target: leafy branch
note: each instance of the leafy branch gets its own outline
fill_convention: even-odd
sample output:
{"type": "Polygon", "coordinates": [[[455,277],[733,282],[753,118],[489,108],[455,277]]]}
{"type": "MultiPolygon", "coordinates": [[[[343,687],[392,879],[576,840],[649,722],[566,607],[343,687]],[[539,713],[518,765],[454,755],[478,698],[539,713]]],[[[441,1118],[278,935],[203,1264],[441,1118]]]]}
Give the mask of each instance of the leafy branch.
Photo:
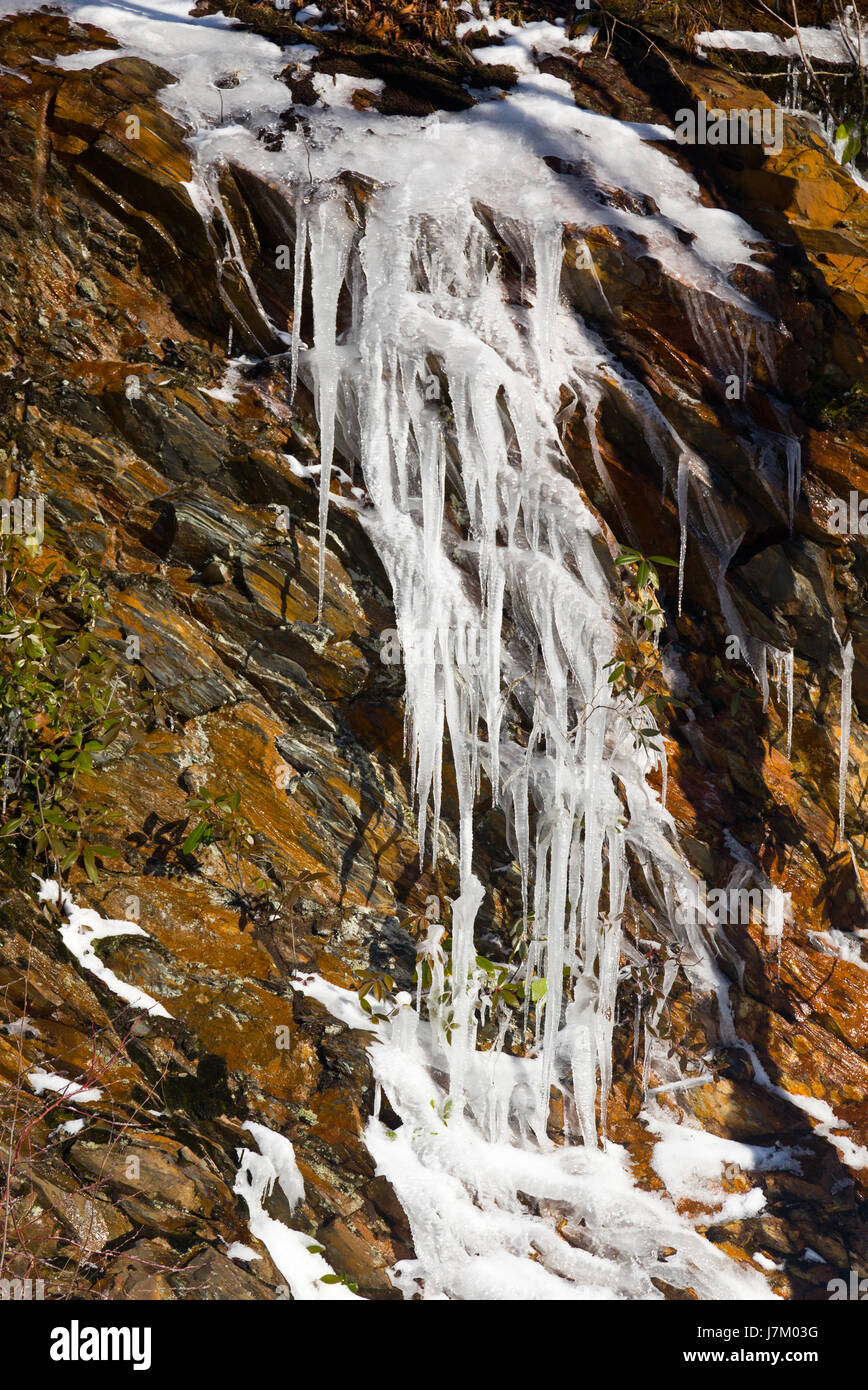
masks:
{"type": "Polygon", "coordinates": [[[100,807],[84,805],[73,794],[79,776],[94,771],[94,759],[104,753],[119,734],[128,713],[122,697],[122,682],[116,659],[105,651],[94,630],[106,609],[96,573],[85,565],[53,558],[46,560],[31,540],[9,535],[0,545],[0,766],[2,773],[0,840],[29,861],[47,866],[58,880],[78,862],[92,883],[98,882],[98,860],[121,856],[98,838],[113,818],[100,807]]]}

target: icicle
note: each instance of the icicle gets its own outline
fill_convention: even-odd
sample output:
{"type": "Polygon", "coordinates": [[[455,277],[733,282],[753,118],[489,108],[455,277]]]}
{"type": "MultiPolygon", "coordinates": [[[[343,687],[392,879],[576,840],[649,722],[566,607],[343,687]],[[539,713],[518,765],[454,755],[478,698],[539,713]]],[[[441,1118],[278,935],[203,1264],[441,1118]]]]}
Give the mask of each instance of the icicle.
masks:
{"type": "MultiPolygon", "coordinates": [[[[470,199],[457,195],[435,221],[423,186],[410,180],[380,187],[364,205],[364,232],[350,274],[352,316],[339,346],[335,318],[353,239],[341,185],[309,192],[296,209],[294,368],[314,390],[321,434],[320,543],[324,542],[329,472],[335,440],[361,471],[370,505],[360,514],[390,582],[406,678],[405,735],[413,780],[420,856],[438,853],[443,746],[450,750],[458,802],[457,897],[452,906],[450,973],[435,942],[425,943],[433,981],[427,994],[432,1062],[447,1081],[454,1125],[475,1119],[493,1132],[533,1135],[544,1147],[551,1089],[572,1086],[568,1115],[590,1153],[605,1133],[628,855],[675,876],[667,817],[645,780],[655,759],[636,756],[627,706],[598,699],[619,639],[607,574],[597,557],[597,525],[562,466],[560,385],[568,380],[584,410],[600,476],[623,515],[596,436],[596,410],[618,372],[576,316],[560,312],[558,303],[563,231],[548,216],[497,215],[498,234],[535,273],[534,306],[512,304],[499,268],[498,248],[470,199]],[[495,1101],[480,1100],[477,1031],[487,1014],[484,973],[476,964],[475,921],[485,894],[474,864],[478,791],[483,772],[503,813],[521,872],[523,910],[529,938],[523,978],[536,1044],[521,1085],[495,1101]],[[314,351],[302,353],[299,335],[308,256],[314,328],[314,351]]],[[[695,479],[702,524],[730,557],[738,543],[715,516],[708,468],[672,430],[643,387],[618,379],[677,495],[680,527],[679,605],[683,596],[690,480],[695,479]]],[[[704,947],[698,924],[682,932],[699,958],[704,947]]],[[[665,757],[660,760],[664,801],[668,790],[665,757]]]]}
{"type": "Polygon", "coordinates": [[[760,681],[760,688],[762,696],[762,710],[764,714],[767,710],[770,692],[769,688],[768,669],[768,661],[769,649],[767,644],[761,644],[761,658],[759,675],[760,681]]]}
{"type": "Polygon", "coordinates": [[[552,333],[556,318],[564,251],[563,246],[563,227],[558,223],[550,226],[537,228],[534,234],[533,242],[536,291],[533,313],[534,330],[540,362],[540,374],[544,387],[548,382],[551,373],[552,333]]]}
{"type": "Polygon", "coordinates": [[[688,455],[684,451],[679,458],[678,467],[677,500],[680,534],[678,580],[678,614],[681,615],[682,606],[687,539],[689,470],[688,455]]]}
{"type": "Polygon", "coordinates": [[[300,194],[296,199],[295,209],[296,219],[296,234],[294,252],[293,318],[291,336],[291,358],[290,403],[294,401],[297,388],[301,325],[304,295],[305,273],[307,254],[308,228],[307,196],[300,194]]]}
{"type": "Polygon", "coordinates": [[[794,706],[794,651],[791,647],[786,654],[784,660],[786,675],[787,719],[787,749],[786,754],[788,761],[791,756],[794,706]]]}
{"type": "Polygon", "coordinates": [[[852,639],[848,639],[846,646],[841,646],[842,664],[841,709],[841,720],[839,758],[838,833],[841,840],[845,840],[845,806],[847,773],[848,769],[852,703],[852,672],[854,661],[852,639]]]}
{"type": "Polygon", "coordinates": [[[797,505],[801,490],[801,445],[799,440],[788,436],[785,440],[785,447],[787,463],[788,491],[788,513],[789,531],[793,532],[795,509],[797,505]]]}
{"type": "MultiPolygon", "coordinates": [[[[786,677],[787,733],[786,757],[789,761],[791,754],[793,719],[794,687],[794,649],[783,651],[773,648],[767,648],[767,653],[771,656],[773,668],[773,674],[776,685],[776,697],[779,704],[781,702],[784,677],[786,677]]],[[[762,707],[765,711],[767,701],[762,707]]]]}
{"type": "Polygon", "coordinates": [[[338,367],[336,345],[336,320],[339,295],[345,278],[354,229],[343,204],[334,198],[316,204],[309,228],[314,327],[314,367],[317,386],[317,412],[320,429],[318,596],[318,622],[322,619],[325,572],[325,550],[338,385],[338,367]]]}
{"type": "Polygon", "coordinates": [[[777,886],[773,886],[763,894],[767,905],[765,928],[766,935],[770,937],[776,947],[778,974],[780,974],[783,935],[788,903],[788,895],[777,886]]]}

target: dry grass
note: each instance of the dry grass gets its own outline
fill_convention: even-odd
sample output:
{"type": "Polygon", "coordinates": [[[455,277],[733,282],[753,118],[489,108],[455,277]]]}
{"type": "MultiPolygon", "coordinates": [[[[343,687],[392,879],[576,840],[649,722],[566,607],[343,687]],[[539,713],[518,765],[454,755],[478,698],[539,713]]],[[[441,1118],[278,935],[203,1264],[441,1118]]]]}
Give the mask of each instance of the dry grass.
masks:
{"type": "Polygon", "coordinates": [[[0,1190],[0,1279],[19,1291],[30,1281],[31,1297],[41,1280],[47,1300],[94,1296],[91,1287],[118,1253],[116,1246],[105,1249],[100,1211],[106,1204],[105,1180],[99,1175],[89,1182],[74,1178],[75,1218],[59,1221],[66,1229],[58,1234],[57,1211],[45,1208],[44,1182],[64,1191],[64,1177],[74,1176],[62,1161],[62,1146],[69,1141],[67,1132],[58,1126],[60,1119],[79,1118],[109,1135],[104,1165],[113,1149],[123,1145],[140,1116],[146,1122],[148,1106],[159,1105],[158,1094],[165,1072],[147,1089],[147,1093],[122,1116],[107,1099],[81,1106],[75,1098],[92,1087],[102,1089],[116,1064],[122,1062],[139,1018],[130,1018],[124,1036],[103,1036],[94,1028],[90,1060],[69,1094],[36,1095],[26,1076],[37,1067],[52,1070],[55,1060],[39,1060],[22,1024],[27,1021],[27,1001],[32,988],[30,951],[22,975],[23,1005],[13,1006],[8,985],[0,997],[7,1023],[20,1025],[12,1034],[17,1051],[13,1075],[0,1088],[0,1146],[3,1174],[0,1190]]]}

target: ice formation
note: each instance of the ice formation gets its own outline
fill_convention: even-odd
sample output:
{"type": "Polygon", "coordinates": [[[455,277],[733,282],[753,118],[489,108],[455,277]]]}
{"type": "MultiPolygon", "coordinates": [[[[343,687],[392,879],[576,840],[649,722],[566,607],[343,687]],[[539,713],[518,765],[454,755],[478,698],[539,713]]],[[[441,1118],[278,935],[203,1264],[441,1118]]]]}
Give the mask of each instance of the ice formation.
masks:
{"type": "Polygon", "coordinates": [[[94,941],[128,935],[147,937],[147,932],[136,923],[124,920],[106,919],[93,909],[79,907],[69,895],[61,890],[56,880],[39,880],[38,902],[56,903],[60,900],[67,923],[59,928],[59,934],[65,946],[84,968],[101,980],[104,985],[133,1008],[153,1017],[172,1017],[162,1004],[144,991],[119,979],[103,962],[94,948],[94,941]]]}
{"type": "MultiPolygon", "coordinates": [[[[256,1144],[256,1149],[243,1148],[238,1151],[239,1166],[233,1190],[243,1198],[248,1208],[250,1232],[265,1246],[278,1269],[287,1281],[292,1299],[298,1301],[337,1301],[354,1300],[359,1296],[337,1277],[318,1246],[309,1237],[267,1213],[263,1204],[278,1184],[292,1212],[304,1198],[304,1183],[296,1163],[293,1146],[285,1137],[260,1124],[246,1121],[244,1128],[250,1132],[256,1144]]],[[[259,1258],[252,1250],[243,1258],[259,1258]]],[[[231,1255],[233,1250],[246,1250],[242,1245],[226,1251],[231,1255]]]]}
{"type": "Polygon", "coordinates": [[[841,720],[839,752],[838,836],[843,840],[845,835],[845,810],[846,788],[849,754],[852,707],[852,673],[854,658],[852,638],[841,647],[842,663],[841,707],[841,720]]]}

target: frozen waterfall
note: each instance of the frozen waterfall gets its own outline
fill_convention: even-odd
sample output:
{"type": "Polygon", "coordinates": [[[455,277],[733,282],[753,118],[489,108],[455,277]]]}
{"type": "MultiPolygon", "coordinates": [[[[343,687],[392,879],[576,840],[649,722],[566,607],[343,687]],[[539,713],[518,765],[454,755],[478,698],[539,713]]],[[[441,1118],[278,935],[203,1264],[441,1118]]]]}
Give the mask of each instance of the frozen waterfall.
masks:
{"type": "MultiPolygon", "coordinates": [[[[276,45],[217,20],[193,20],[182,0],[155,0],[146,8],[64,2],[66,12],[103,27],[180,78],[161,99],[191,127],[197,172],[192,192],[204,216],[221,213],[214,172],[229,159],[260,175],[280,199],[295,237],[287,288],[287,397],[301,381],[313,394],[320,429],[319,574],[321,606],[332,465],[338,455],[365,490],[358,512],[389,576],[405,666],[407,738],[422,855],[437,856],[445,758],[451,759],[459,805],[459,892],[451,908],[451,976],[446,977],[440,924],[428,936],[431,983],[421,1015],[406,999],[370,1048],[376,1076],[404,1122],[398,1135],[371,1119],[368,1144],[410,1215],[418,1260],[400,1273],[407,1290],[452,1297],[661,1297],[660,1283],[712,1297],[767,1297],[759,1271],[739,1268],[677,1215],[669,1200],[634,1187],[626,1154],[606,1138],[623,915],[631,868],[654,903],[661,931],[689,952],[692,986],[710,995],[720,980],[701,922],[682,920],[676,908],[693,886],[668,814],[647,780],[658,758],[635,740],[636,709],[611,693],[606,671],[626,630],[599,526],[573,480],[558,430],[566,389],[580,405],[602,470],[594,417],[604,386],[618,376],[677,495],[682,527],[681,590],[690,484],[702,487],[703,466],[559,294],[566,230],[610,223],[629,232],[639,215],[595,200],[580,180],[561,180],[550,167],[582,145],[601,185],[647,193],[658,211],[641,219],[642,235],[666,274],[701,301],[752,308],[728,279],[758,239],[738,217],[704,204],[690,175],[657,146],[672,132],[613,120],[576,107],[567,83],[537,70],[531,51],[582,45],[553,25],[535,24],[533,38],[506,20],[492,21],[505,45],[492,51],[519,70],[515,89],[458,114],[387,119],[353,108],[342,85],[325,83],[281,149],[267,150],[255,136],[292,103],[278,76],[287,58],[276,45]],[[477,1043],[487,981],[475,954],[474,927],[485,893],[474,855],[474,819],[483,794],[503,809],[523,882],[528,948],[523,970],[535,1044],[523,1059],[477,1043]],[[566,1143],[556,1147],[547,1133],[552,1095],[564,1097],[566,1143]],[[226,70],[239,80],[222,85],[218,119],[213,82],[226,70]],[[301,336],[304,304],[312,306],[312,342],[301,336]]],[[[704,492],[705,524],[717,547],[713,576],[733,544],[704,492]]],[[[788,451],[790,516],[798,488],[797,457],[788,451]]],[[[227,255],[250,277],[230,236],[227,255]]],[[[297,44],[291,56],[301,64],[312,54],[297,44]]]]}

